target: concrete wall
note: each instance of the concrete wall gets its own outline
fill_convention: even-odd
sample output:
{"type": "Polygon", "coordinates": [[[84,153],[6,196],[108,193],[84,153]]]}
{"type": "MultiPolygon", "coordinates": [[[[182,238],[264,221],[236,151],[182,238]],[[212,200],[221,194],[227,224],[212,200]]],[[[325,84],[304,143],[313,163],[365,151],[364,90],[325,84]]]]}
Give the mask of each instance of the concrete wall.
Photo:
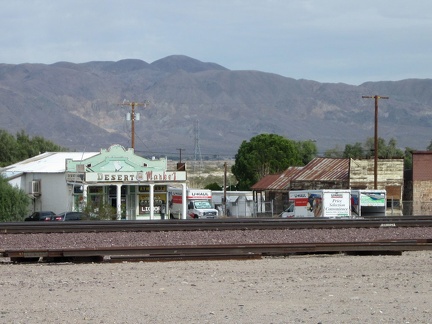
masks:
{"type": "Polygon", "coordinates": [[[33,180],[41,180],[41,196],[33,197],[33,201],[30,212],[36,211],[49,210],[58,213],[65,211],[70,211],[72,207],[71,206],[72,196],[65,181],[65,177],[64,173],[58,174],[27,174],[24,181],[25,184],[23,189],[30,194],[30,182],[33,180]]]}

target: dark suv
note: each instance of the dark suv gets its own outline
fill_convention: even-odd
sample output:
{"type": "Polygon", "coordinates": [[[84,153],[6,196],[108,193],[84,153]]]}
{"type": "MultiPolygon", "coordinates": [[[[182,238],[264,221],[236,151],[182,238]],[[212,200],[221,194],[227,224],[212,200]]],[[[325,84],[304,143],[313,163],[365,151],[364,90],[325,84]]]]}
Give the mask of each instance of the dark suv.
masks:
{"type": "Polygon", "coordinates": [[[52,216],[55,216],[55,213],[51,211],[37,211],[39,212],[35,212],[29,216],[25,218],[25,221],[50,221],[52,216]]]}
{"type": "Polygon", "coordinates": [[[53,215],[51,218],[51,220],[56,221],[76,221],[85,220],[89,219],[88,215],[84,213],[80,212],[64,212],[57,215],[53,215]]]}

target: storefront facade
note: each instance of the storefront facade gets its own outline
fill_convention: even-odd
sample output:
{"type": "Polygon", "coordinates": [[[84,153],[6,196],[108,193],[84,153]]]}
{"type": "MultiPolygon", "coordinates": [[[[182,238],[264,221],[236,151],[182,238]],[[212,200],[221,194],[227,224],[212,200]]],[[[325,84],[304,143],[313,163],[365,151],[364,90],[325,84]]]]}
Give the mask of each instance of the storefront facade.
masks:
{"type": "MultiPolygon", "coordinates": [[[[116,211],[116,218],[130,220],[161,219],[168,217],[169,210],[168,201],[168,186],[173,185],[181,186],[186,196],[186,171],[167,171],[167,159],[151,160],[135,155],[133,149],[126,149],[120,145],[112,145],[109,149],[101,149],[101,153],[85,159],[76,160],[66,159],[65,163],[66,167],[65,174],[67,186],[72,194],[70,198],[73,210],[82,210],[89,204],[100,206],[105,205],[114,207],[116,211]]],[[[182,217],[186,219],[186,205],[182,217]]]]}

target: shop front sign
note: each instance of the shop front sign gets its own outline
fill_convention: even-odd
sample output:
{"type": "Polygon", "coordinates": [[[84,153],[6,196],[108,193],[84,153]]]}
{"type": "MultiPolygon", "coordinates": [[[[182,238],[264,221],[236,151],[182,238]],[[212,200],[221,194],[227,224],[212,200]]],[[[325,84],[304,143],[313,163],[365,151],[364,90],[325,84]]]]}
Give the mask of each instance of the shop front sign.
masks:
{"type": "Polygon", "coordinates": [[[139,171],[137,172],[88,172],[85,176],[86,182],[96,182],[100,183],[109,182],[135,183],[144,182],[164,182],[168,181],[172,182],[179,181],[186,181],[186,172],[182,171],[139,171]]]}

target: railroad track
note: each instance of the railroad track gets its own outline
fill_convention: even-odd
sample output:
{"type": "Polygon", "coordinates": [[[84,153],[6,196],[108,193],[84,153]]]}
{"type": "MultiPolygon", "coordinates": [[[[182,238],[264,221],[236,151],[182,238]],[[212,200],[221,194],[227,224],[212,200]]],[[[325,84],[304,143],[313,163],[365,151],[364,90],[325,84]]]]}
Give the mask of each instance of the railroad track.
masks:
{"type": "Polygon", "coordinates": [[[344,243],[262,244],[222,245],[188,246],[172,246],[109,248],[83,249],[43,249],[7,250],[1,252],[2,256],[10,259],[12,263],[57,262],[65,262],[80,263],[91,262],[95,263],[110,262],[164,261],[197,260],[260,259],[264,257],[285,257],[294,255],[317,254],[385,254],[400,255],[406,251],[432,250],[432,239],[430,240],[410,240],[344,243]]]}
{"type": "MultiPolygon", "coordinates": [[[[188,246],[184,245],[132,247],[117,247],[50,249],[39,248],[13,249],[2,250],[0,245],[0,257],[6,258],[14,263],[53,262],[113,262],[197,260],[258,259],[265,257],[284,257],[303,254],[401,254],[405,251],[426,250],[432,250],[432,238],[419,240],[400,240],[365,242],[268,244],[202,245],[188,246]]],[[[395,217],[360,219],[346,219],[342,220],[328,219],[235,219],[195,220],[132,221],[90,222],[42,222],[0,223],[0,235],[37,233],[106,232],[169,231],[217,231],[240,230],[312,229],[359,228],[402,227],[432,227],[432,216],[417,216],[415,217],[395,217]]]]}
{"type": "Polygon", "coordinates": [[[30,222],[0,223],[0,234],[33,233],[55,233],[102,232],[172,231],[232,230],[273,229],[299,229],[318,228],[322,229],[327,228],[363,228],[367,227],[371,228],[384,227],[403,227],[432,226],[432,216],[393,216],[395,217],[373,218],[361,219],[357,218],[353,219],[335,219],[303,218],[290,219],[270,218],[228,218],[204,220],[162,220],[140,221],[88,221],[66,222],[30,222]]]}

